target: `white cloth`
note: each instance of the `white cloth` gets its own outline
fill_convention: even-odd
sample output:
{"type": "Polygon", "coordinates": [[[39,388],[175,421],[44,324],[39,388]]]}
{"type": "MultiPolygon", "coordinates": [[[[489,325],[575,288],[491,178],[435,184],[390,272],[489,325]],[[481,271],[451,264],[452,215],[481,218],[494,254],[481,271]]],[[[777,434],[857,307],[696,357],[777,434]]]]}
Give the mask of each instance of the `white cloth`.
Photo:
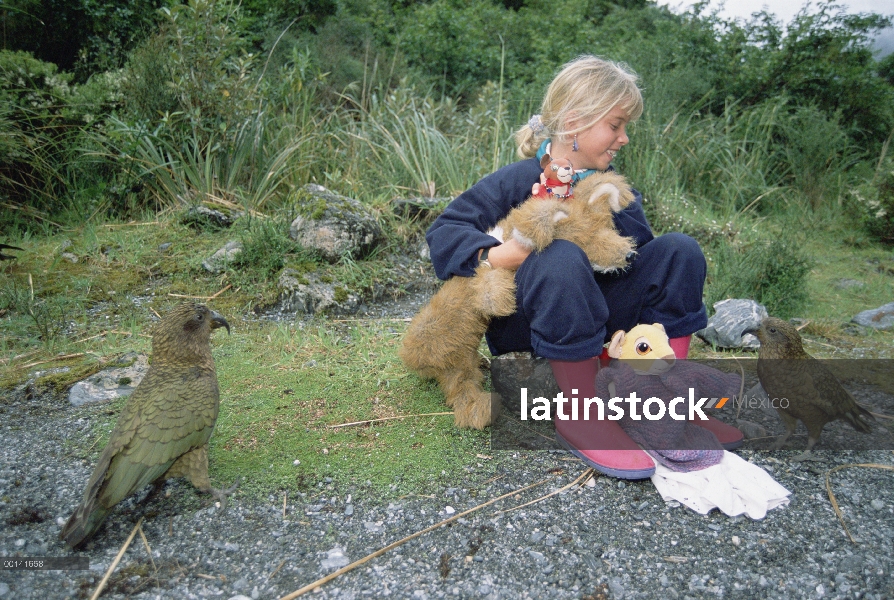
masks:
{"type": "Polygon", "coordinates": [[[768,510],[788,505],[790,492],[771,477],[765,470],[725,450],[720,463],[702,470],[687,472],[675,472],[656,462],[656,470],[651,478],[654,485],[665,501],[676,500],[701,514],[707,514],[713,507],[730,516],[745,514],[755,520],[763,519],[768,510]]]}

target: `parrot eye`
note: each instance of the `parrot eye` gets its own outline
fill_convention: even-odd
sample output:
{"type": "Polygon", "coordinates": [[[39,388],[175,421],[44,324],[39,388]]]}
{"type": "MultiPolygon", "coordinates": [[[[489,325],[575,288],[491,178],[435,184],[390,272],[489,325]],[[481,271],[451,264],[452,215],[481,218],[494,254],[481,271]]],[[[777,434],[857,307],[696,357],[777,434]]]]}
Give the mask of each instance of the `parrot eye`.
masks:
{"type": "Polygon", "coordinates": [[[644,355],[648,354],[651,349],[650,345],[645,342],[639,342],[635,348],[636,352],[640,355],[644,355]]]}

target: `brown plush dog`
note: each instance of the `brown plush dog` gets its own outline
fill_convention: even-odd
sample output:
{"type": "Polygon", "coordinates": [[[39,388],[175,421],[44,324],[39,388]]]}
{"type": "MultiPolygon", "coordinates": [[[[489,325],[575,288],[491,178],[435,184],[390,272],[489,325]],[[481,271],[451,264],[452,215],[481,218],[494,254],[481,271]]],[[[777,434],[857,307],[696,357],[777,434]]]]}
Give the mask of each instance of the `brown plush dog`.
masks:
{"type": "MultiPolygon", "coordinates": [[[[454,409],[456,426],[481,429],[494,422],[499,412],[500,398],[483,390],[478,348],[492,318],[511,315],[516,311],[514,271],[494,268],[483,262],[472,277],[454,277],[447,281],[413,319],[404,338],[399,354],[405,366],[423,376],[437,380],[445,396],[446,404],[454,409]]],[[[514,238],[534,252],[540,252],[556,238],[573,242],[585,251],[596,271],[611,271],[624,268],[634,252],[634,240],[619,235],[614,226],[612,213],[622,210],[634,200],[625,179],[615,172],[591,174],[578,185],[572,197],[564,201],[553,199],[540,200],[532,198],[512,210],[490,233],[502,241],[514,238]]]]}

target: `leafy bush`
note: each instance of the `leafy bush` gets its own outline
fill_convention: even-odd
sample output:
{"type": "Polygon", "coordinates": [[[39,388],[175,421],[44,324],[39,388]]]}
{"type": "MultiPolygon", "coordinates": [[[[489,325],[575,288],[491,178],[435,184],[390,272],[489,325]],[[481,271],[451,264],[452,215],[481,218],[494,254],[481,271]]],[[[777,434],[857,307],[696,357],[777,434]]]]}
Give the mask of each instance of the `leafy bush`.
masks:
{"type": "Polygon", "coordinates": [[[845,7],[828,2],[821,2],[809,13],[805,7],[786,27],[765,12],[743,25],[727,22],[728,33],[724,35],[719,46],[722,67],[715,85],[724,92],[717,100],[732,97],[738,99],[745,105],[756,105],[773,96],[786,95],[797,105],[814,105],[830,119],[838,113],[842,122],[853,126],[850,132],[856,141],[864,145],[871,141],[876,148],[882,143],[894,125],[894,87],[878,74],[872,54],[871,44],[874,34],[891,25],[891,19],[880,15],[848,14],[845,7]]]}
{"type": "Polygon", "coordinates": [[[894,160],[889,156],[882,156],[873,178],[856,188],[853,193],[853,198],[864,229],[873,237],[888,244],[894,244],[894,160]]]}
{"type": "Polygon", "coordinates": [[[706,290],[706,303],[710,305],[725,298],[751,298],[763,304],[771,315],[787,318],[794,317],[807,300],[806,280],[813,263],[795,243],[778,238],[756,241],[746,245],[737,245],[721,237],[709,252],[709,274],[706,290]]]}
{"type": "Polygon", "coordinates": [[[248,51],[246,39],[239,34],[239,9],[230,1],[191,0],[187,3],[163,8],[164,17],[159,32],[147,40],[129,63],[126,72],[126,108],[130,116],[156,123],[165,120],[167,124],[182,128],[183,132],[200,140],[203,145],[212,140],[216,142],[227,139],[227,133],[239,127],[256,107],[256,80],[253,75],[254,55],[248,51]]]}

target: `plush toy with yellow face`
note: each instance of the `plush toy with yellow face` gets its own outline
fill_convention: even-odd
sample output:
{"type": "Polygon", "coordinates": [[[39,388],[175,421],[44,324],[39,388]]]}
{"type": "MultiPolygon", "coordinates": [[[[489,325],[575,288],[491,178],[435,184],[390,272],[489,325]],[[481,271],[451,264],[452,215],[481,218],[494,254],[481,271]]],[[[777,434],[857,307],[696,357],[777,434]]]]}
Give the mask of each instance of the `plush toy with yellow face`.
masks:
{"type": "Polygon", "coordinates": [[[619,329],[612,337],[607,354],[612,358],[618,359],[629,364],[637,374],[644,374],[655,375],[667,372],[674,366],[676,359],[663,325],[659,323],[637,325],[628,332],[619,329]]]}

